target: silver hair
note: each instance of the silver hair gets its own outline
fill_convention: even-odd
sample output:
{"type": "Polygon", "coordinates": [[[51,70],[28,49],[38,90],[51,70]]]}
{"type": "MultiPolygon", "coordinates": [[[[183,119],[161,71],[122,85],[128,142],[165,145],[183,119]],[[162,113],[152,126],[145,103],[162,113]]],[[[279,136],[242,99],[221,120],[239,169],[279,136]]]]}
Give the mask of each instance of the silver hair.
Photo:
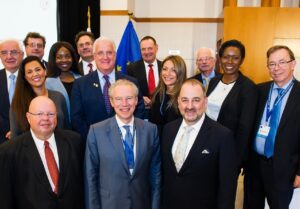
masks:
{"type": "Polygon", "coordinates": [[[138,95],[139,90],[138,89],[136,85],[132,82],[126,79],[118,79],[117,81],[110,86],[109,90],[108,94],[109,92],[109,97],[111,98],[113,97],[113,93],[114,89],[118,86],[128,86],[132,87],[135,93],[136,98],[138,95]]]}
{"type": "Polygon", "coordinates": [[[113,49],[116,53],[116,48],[115,44],[113,40],[107,37],[101,36],[102,37],[97,38],[94,43],[93,46],[93,53],[97,52],[96,51],[96,47],[98,43],[99,45],[99,42],[103,41],[107,41],[111,43],[113,45],[113,49]]]}
{"type": "Polygon", "coordinates": [[[195,53],[196,60],[198,56],[198,55],[201,50],[209,50],[211,54],[211,55],[215,60],[216,58],[216,53],[212,48],[204,47],[200,47],[202,48],[198,48],[195,53]]]}

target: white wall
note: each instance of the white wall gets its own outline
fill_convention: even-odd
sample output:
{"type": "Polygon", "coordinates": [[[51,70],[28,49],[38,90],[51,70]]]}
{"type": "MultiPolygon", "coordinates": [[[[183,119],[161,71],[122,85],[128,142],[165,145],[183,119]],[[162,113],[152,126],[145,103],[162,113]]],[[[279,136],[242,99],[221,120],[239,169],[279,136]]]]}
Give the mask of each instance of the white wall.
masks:
{"type": "MultiPolygon", "coordinates": [[[[1,28],[0,39],[11,38],[15,38],[23,41],[25,37],[28,32],[38,32],[42,34],[46,38],[45,59],[48,60],[48,56],[49,50],[52,44],[57,41],[56,12],[56,1],[46,0],[30,0],[30,2],[27,0],[11,0],[7,1],[1,0],[0,12],[1,28]]],[[[2,67],[1,60],[0,65],[1,69],[2,67]]]]}

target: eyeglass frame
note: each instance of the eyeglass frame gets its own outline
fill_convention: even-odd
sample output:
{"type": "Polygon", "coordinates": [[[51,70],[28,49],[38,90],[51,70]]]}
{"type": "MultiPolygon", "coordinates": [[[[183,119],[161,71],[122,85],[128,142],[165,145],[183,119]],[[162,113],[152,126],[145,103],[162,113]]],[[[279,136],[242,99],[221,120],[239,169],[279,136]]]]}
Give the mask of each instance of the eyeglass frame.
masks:
{"type": "Polygon", "coordinates": [[[55,112],[56,113],[52,112],[43,112],[33,113],[28,111],[28,113],[39,118],[43,118],[41,117],[46,116],[49,118],[53,118],[58,114],[55,112]]]}
{"type": "Polygon", "coordinates": [[[14,57],[15,57],[19,54],[24,53],[20,50],[8,50],[10,51],[6,50],[2,50],[4,51],[0,51],[0,56],[5,57],[9,55],[9,54],[14,57]]]}
{"type": "Polygon", "coordinates": [[[31,48],[35,48],[42,49],[46,46],[42,43],[43,44],[39,43],[29,43],[31,44],[28,43],[25,45],[31,48]]]}
{"type": "Polygon", "coordinates": [[[277,66],[281,68],[282,68],[286,67],[288,63],[292,63],[290,62],[294,61],[294,59],[292,59],[288,61],[284,60],[282,60],[277,63],[273,62],[267,64],[267,68],[270,70],[274,70],[276,67],[277,66]],[[272,65],[271,67],[269,66],[272,65]]]}
{"type": "Polygon", "coordinates": [[[201,63],[213,60],[215,58],[213,57],[205,57],[197,59],[196,58],[196,62],[201,62],[201,63]]]}

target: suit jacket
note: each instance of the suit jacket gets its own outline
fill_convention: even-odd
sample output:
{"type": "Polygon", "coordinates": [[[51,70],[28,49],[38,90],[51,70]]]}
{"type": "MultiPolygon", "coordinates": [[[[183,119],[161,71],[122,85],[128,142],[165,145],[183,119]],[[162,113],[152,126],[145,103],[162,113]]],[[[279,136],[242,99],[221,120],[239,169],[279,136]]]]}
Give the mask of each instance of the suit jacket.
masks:
{"type": "Polygon", "coordinates": [[[129,171],[117,122],[115,116],[106,120],[93,125],[90,128],[87,140],[85,159],[85,185],[86,209],[93,209],[158,209],[160,202],[160,183],[161,183],[159,138],[156,126],[152,123],[146,122],[134,117],[134,123],[136,130],[136,146],[135,167],[132,176],[129,171]]]}
{"type": "MultiPolygon", "coordinates": [[[[127,74],[137,79],[142,92],[143,97],[144,96],[148,96],[149,98],[149,94],[148,85],[146,71],[143,59],[133,63],[127,66],[127,74]]],[[[162,66],[162,62],[158,60],[157,61],[159,73],[160,74],[162,66]]]]}
{"type": "Polygon", "coordinates": [[[1,145],[0,150],[0,195],[1,209],[64,209],[68,208],[73,209],[84,209],[83,192],[83,177],[82,173],[83,151],[83,145],[79,135],[71,131],[57,130],[54,132],[59,158],[59,181],[58,196],[53,192],[41,159],[31,134],[29,131],[22,135],[1,145]]]}
{"type": "Polygon", "coordinates": [[[9,121],[9,111],[10,105],[8,92],[7,85],[7,79],[5,69],[1,69],[0,72],[0,96],[1,100],[0,105],[0,144],[5,141],[6,138],[5,137],[6,133],[10,130],[9,121]]]}
{"type": "Polygon", "coordinates": [[[80,74],[80,75],[84,76],[83,64],[81,60],[78,64],[78,70],[80,74]]]}
{"type": "MultiPolygon", "coordinates": [[[[88,132],[89,126],[93,124],[106,119],[114,115],[116,113],[113,111],[109,114],[107,113],[99,79],[97,71],[95,71],[74,81],[71,98],[71,119],[72,125],[75,131],[79,132],[85,140],[88,132]]],[[[138,103],[135,112],[135,116],[142,118],[144,117],[144,104],[141,93],[139,93],[138,103]]],[[[127,79],[131,81],[137,85],[137,81],[133,78],[129,76],[116,72],[116,80],[121,79],[127,79]]]]}
{"type": "MultiPolygon", "coordinates": [[[[235,138],[238,159],[238,163],[241,167],[242,161],[246,161],[248,154],[248,149],[251,139],[250,140],[253,130],[256,110],[257,102],[257,88],[255,84],[250,79],[245,76],[240,72],[237,80],[233,87],[225,99],[221,107],[217,122],[232,130],[234,134],[235,138]]],[[[209,96],[218,84],[222,78],[221,76],[211,79],[208,87],[207,94],[209,96]]]]}
{"type": "MultiPolygon", "coordinates": [[[[276,185],[279,189],[284,189],[289,188],[292,186],[295,176],[298,175],[300,176],[300,104],[300,83],[297,81],[295,81],[289,96],[285,107],[280,120],[275,139],[274,151],[273,160],[273,167],[274,177],[276,185]]],[[[258,104],[258,108],[256,120],[255,135],[257,133],[268,97],[272,82],[267,82],[258,85],[259,95],[258,104]]],[[[259,163],[254,158],[253,154],[250,163],[254,166],[259,163]]],[[[254,141],[256,136],[253,136],[254,141]]],[[[253,148],[252,153],[254,154],[253,148]]]]}
{"type": "Polygon", "coordinates": [[[233,136],[230,130],[205,116],[204,122],[188,155],[180,171],[177,172],[171,151],[177,132],[172,130],[178,130],[182,122],[182,119],[178,119],[165,125],[162,138],[162,153],[163,181],[164,183],[162,196],[164,209],[233,209],[234,205],[236,185],[236,173],[237,175],[235,148],[233,136]]]}
{"type": "MultiPolygon", "coordinates": [[[[190,78],[191,79],[195,79],[201,82],[202,84],[203,82],[203,80],[202,73],[199,73],[195,75],[190,78]]],[[[215,77],[220,77],[222,74],[219,73],[215,71],[215,77]]]]}

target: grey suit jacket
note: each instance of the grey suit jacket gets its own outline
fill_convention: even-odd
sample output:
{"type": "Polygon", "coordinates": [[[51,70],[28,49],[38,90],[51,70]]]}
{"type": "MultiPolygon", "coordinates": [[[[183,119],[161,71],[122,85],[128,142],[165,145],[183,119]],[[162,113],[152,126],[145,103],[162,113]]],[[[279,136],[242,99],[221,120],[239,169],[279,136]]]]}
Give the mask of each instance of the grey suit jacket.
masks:
{"type": "Polygon", "coordinates": [[[86,209],[148,209],[155,209],[159,208],[160,200],[160,185],[161,181],[160,160],[160,149],[157,129],[155,125],[134,117],[134,123],[136,130],[136,140],[135,167],[131,176],[128,168],[123,146],[116,118],[112,117],[101,122],[91,125],[87,139],[84,170],[85,176],[85,187],[86,209]]]}

